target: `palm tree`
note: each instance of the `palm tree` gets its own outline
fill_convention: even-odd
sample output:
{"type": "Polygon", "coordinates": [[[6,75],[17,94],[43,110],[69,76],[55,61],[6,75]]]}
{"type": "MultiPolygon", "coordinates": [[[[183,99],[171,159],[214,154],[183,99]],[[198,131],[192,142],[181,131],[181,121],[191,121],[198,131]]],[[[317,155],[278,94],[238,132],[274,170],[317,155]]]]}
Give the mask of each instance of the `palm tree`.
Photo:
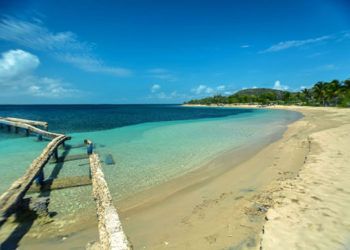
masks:
{"type": "Polygon", "coordinates": [[[339,105],[338,104],[338,101],[342,94],[343,90],[342,86],[338,80],[334,80],[328,84],[328,93],[330,101],[334,101],[335,106],[339,105]]]}
{"type": "Polygon", "coordinates": [[[325,106],[326,89],[326,84],[323,82],[319,82],[315,84],[313,88],[313,93],[316,99],[324,106],[325,106]]]}
{"type": "Polygon", "coordinates": [[[350,79],[348,79],[343,82],[344,86],[347,90],[350,90],[350,79]]]}
{"type": "Polygon", "coordinates": [[[309,102],[312,96],[311,93],[312,92],[308,89],[306,88],[302,90],[302,92],[305,98],[306,102],[306,103],[310,103],[309,102]]]}
{"type": "Polygon", "coordinates": [[[285,103],[285,104],[289,103],[291,97],[291,93],[287,91],[283,93],[283,100],[285,103]]]}

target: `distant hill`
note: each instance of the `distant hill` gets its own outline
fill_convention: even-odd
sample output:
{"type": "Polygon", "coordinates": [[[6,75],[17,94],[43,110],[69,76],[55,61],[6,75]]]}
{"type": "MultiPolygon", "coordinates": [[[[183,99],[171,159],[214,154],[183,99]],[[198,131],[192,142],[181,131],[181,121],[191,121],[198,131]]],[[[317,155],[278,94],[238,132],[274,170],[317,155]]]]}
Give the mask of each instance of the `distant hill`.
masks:
{"type": "Polygon", "coordinates": [[[235,93],[234,95],[238,96],[241,95],[255,95],[256,97],[260,97],[260,96],[268,93],[272,93],[276,94],[277,97],[281,98],[284,94],[285,93],[289,91],[275,90],[277,89],[263,88],[250,88],[252,89],[247,89],[241,90],[235,93]]]}
{"type": "Polygon", "coordinates": [[[226,95],[218,94],[198,99],[193,99],[184,103],[191,104],[211,105],[234,104],[258,104],[269,105],[273,104],[286,105],[292,105],[325,106],[331,106],[350,107],[350,78],[342,81],[336,80],[329,82],[318,82],[311,88],[293,92],[284,90],[279,90],[267,88],[254,88],[241,90],[231,95],[226,95]]]}

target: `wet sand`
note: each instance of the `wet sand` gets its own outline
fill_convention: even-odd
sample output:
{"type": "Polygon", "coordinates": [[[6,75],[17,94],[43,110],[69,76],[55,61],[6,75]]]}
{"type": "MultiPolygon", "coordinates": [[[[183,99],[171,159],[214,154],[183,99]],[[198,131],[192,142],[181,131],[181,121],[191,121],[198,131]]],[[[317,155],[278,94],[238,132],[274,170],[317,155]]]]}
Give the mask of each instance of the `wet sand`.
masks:
{"type": "MultiPolygon", "coordinates": [[[[342,109],[289,107],[289,109],[304,113],[304,118],[290,125],[282,138],[261,149],[251,150],[242,150],[240,156],[233,159],[231,151],[220,155],[203,168],[190,174],[138,195],[133,198],[116,205],[120,213],[124,228],[135,249],[257,249],[261,246],[266,249],[280,249],[281,242],[285,243],[286,239],[292,238],[288,222],[291,212],[282,210],[290,207],[289,202],[293,202],[295,209],[292,214],[297,213],[301,222],[304,217],[311,219],[310,214],[302,213],[297,209],[306,210],[299,204],[314,205],[318,203],[306,194],[305,203],[300,203],[282,197],[291,183],[297,187],[310,185],[314,182],[321,183],[324,176],[315,176],[318,180],[313,181],[314,175],[310,174],[311,183],[304,184],[303,176],[309,159],[317,158],[333,160],[331,156],[327,158],[321,144],[318,139],[317,134],[328,133],[328,137],[322,134],[321,141],[338,152],[338,147],[343,147],[335,165],[345,164],[346,147],[346,131],[349,131],[349,110],[342,109]],[[284,241],[278,241],[281,231],[286,231],[283,235],[284,241]],[[336,138],[343,141],[338,145],[336,138]],[[266,211],[269,221],[265,221],[266,211]],[[277,213],[278,217],[272,217],[277,213]]],[[[96,219],[93,215],[89,220],[81,220],[80,227],[71,229],[71,231],[48,234],[43,234],[35,239],[28,234],[21,242],[21,249],[83,249],[88,241],[98,240],[96,219]]],[[[345,196],[343,190],[348,193],[344,183],[340,182],[336,194],[345,196]]],[[[328,173],[326,177],[334,183],[337,179],[328,173]]],[[[326,196],[331,194],[332,188],[323,190],[326,196]]],[[[300,189],[294,188],[289,195],[293,196],[300,189]]],[[[343,203],[337,203],[339,210],[343,210],[343,203]]],[[[298,235],[305,235],[300,227],[298,235]]],[[[334,171],[334,174],[341,175],[340,171],[334,171]]],[[[324,200],[318,194],[314,196],[324,200]]],[[[332,217],[336,222],[339,217],[332,217]]],[[[292,244],[290,249],[295,249],[292,244]]]]}

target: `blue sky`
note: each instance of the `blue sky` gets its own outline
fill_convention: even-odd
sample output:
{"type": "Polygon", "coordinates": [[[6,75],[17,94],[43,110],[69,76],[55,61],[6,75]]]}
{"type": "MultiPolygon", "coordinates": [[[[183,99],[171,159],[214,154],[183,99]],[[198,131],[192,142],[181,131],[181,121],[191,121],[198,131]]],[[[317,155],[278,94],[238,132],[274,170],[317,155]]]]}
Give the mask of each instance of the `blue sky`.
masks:
{"type": "Polygon", "coordinates": [[[45,1],[8,1],[2,0],[0,7],[0,103],[177,103],[218,93],[229,94],[243,88],[260,87],[294,90],[310,86],[320,80],[345,79],[350,77],[350,2],[346,0],[303,0],[283,1],[277,0],[233,1],[192,1],[188,0],[166,1],[127,0],[121,1],[45,1]]]}

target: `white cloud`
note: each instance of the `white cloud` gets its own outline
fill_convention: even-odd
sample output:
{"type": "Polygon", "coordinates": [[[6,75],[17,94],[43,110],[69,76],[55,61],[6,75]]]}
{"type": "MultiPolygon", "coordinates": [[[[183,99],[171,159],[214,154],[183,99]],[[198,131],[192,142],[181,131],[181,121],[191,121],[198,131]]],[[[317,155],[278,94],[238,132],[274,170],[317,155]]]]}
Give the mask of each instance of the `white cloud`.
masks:
{"type": "Polygon", "coordinates": [[[173,82],[173,81],[177,81],[177,77],[173,73],[166,69],[162,68],[152,68],[154,69],[150,69],[146,72],[148,73],[150,77],[162,80],[173,82]]]}
{"type": "Polygon", "coordinates": [[[10,50],[3,53],[0,59],[0,86],[2,90],[1,93],[2,96],[15,96],[17,97],[21,95],[37,96],[53,98],[64,97],[79,93],[79,91],[69,87],[69,84],[63,82],[62,80],[45,77],[39,77],[34,74],[35,69],[39,66],[40,62],[38,57],[28,52],[21,50],[10,50]]]}
{"type": "Polygon", "coordinates": [[[57,59],[64,62],[69,63],[75,66],[88,72],[104,73],[108,74],[122,77],[123,76],[128,76],[132,74],[133,73],[129,70],[124,68],[114,67],[109,67],[104,65],[102,61],[95,58],[89,55],[82,55],[78,56],[72,55],[68,53],[64,53],[60,54],[57,54],[57,59]]]}
{"type": "Polygon", "coordinates": [[[131,74],[131,71],[127,69],[119,67],[114,67],[106,66],[103,61],[97,58],[93,53],[93,44],[79,41],[76,34],[70,31],[62,32],[52,32],[44,26],[42,21],[30,22],[7,17],[2,19],[0,22],[0,40],[10,41],[22,46],[36,50],[48,52],[57,59],[63,62],[68,63],[76,67],[89,72],[94,72],[110,74],[117,76],[127,76],[131,74]]]}
{"type": "Polygon", "coordinates": [[[195,93],[196,95],[205,94],[210,94],[214,93],[214,89],[205,85],[201,85],[197,86],[198,87],[192,89],[191,92],[195,93]]]}
{"type": "Polygon", "coordinates": [[[329,40],[333,38],[332,36],[322,36],[320,37],[302,40],[292,40],[280,42],[274,45],[263,51],[261,52],[275,52],[291,48],[300,47],[306,45],[314,44],[319,43],[324,41],[329,40]]]}
{"type": "Polygon", "coordinates": [[[17,19],[11,18],[3,18],[0,23],[0,39],[8,41],[16,42],[16,43],[33,49],[45,51],[68,50],[79,50],[84,51],[90,49],[90,45],[82,43],[77,40],[77,36],[73,33],[69,31],[65,32],[52,33],[45,27],[44,27],[42,22],[32,22],[22,21],[17,19]]]}
{"type": "Polygon", "coordinates": [[[36,78],[38,77],[34,78],[33,77],[34,82],[33,85],[29,86],[27,90],[28,94],[32,95],[33,96],[51,98],[57,98],[71,96],[74,94],[78,94],[79,92],[78,90],[65,87],[65,83],[58,79],[46,78],[48,77],[40,78],[36,78]]]}
{"type": "Polygon", "coordinates": [[[40,63],[38,57],[22,50],[10,50],[2,54],[2,58],[0,60],[0,81],[4,83],[6,79],[9,79],[22,76],[32,72],[33,70],[37,68],[40,63]]]}
{"type": "Polygon", "coordinates": [[[280,90],[285,90],[289,89],[289,87],[285,85],[282,85],[280,81],[278,80],[276,81],[275,82],[273,88],[273,89],[280,90]]]}
{"type": "Polygon", "coordinates": [[[247,44],[246,45],[242,45],[239,47],[244,48],[249,48],[251,46],[247,44]]]}
{"type": "Polygon", "coordinates": [[[152,84],[151,91],[153,93],[154,93],[160,90],[161,86],[158,84],[154,84],[153,86],[152,84]]]}

